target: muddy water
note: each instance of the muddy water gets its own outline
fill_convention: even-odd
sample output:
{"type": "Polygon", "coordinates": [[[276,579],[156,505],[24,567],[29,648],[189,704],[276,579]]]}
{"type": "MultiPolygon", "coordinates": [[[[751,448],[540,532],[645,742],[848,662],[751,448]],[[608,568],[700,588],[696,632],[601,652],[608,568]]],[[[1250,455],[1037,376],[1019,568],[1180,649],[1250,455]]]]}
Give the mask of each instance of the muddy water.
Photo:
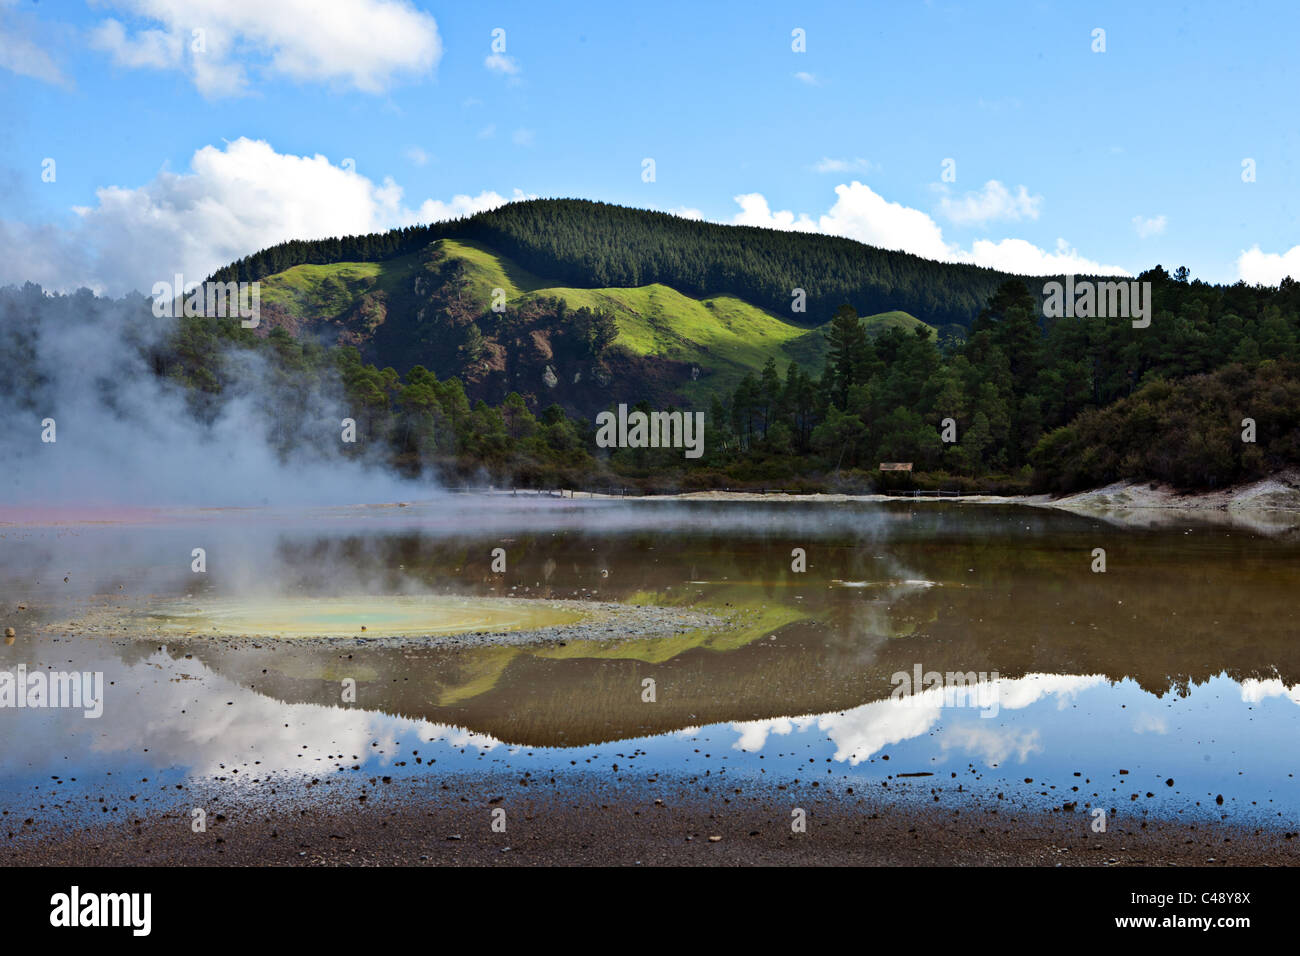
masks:
{"type": "Polygon", "coordinates": [[[1294,536],[1199,522],[1145,530],[1029,507],[941,504],[568,503],[463,499],[419,505],[312,513],[203,512],[108,523],[0,528],[0,610],[17,637],[0,650],[0,669],[103,671],[104,716],[93,720],[72,709],[0,709],[0,788],[19,800],[53,784],[73,807],[125,779],[165,787],[190,778],[263,779],[323,774],[539,772],[661,773],[885,788],[908,783],[1050,807],[1073,801],[1137,813],[1202,815],[1295,828],[1300,815],[1300,652],[1294,613],[1300,543],[1294,536]],[[329,631],[330,611],[387,598],[398,621],[412,602],[596,600],[725,610],[732,627],[522,646],[386,648],[381,641],[344,647],[273,640],[237,642],[126,633],[103,622],[178,607],[219,607],[256,633],[329,631]],[[206,572],[192,571],[194,548],[204,548],[206,572]],[[495,548],[506,551],[506,572],[491,569],[495,548]],[[356,682],[356,703],[342,700],[344,682],[356,682]],[[950,690],[953,675],[974,687],[950,690]]]}

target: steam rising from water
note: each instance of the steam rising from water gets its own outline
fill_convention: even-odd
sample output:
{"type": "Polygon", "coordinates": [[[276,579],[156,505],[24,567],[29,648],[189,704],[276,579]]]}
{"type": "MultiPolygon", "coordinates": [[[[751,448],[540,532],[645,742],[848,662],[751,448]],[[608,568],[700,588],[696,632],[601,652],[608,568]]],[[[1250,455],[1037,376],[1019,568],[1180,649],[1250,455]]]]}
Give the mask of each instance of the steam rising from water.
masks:
{"type": "MultiPolygon", "coordinates": [[[[336,383],[312,387],[288,380],[258,353],[231,350],[228,366],[234,381],[206,421],[193,415],[182,387],[156,375],[146,359],[147,348],[158,343],[174,328],[174,319],[153,317],[147,298],[135,295],[116,300],[101,298],[84,289],[70,295],[50,295],[30,284],[0,289],[0,358],[6,373],[0,377],[0,459],[6,464],[0,480],[0,504],[57,508],[202,505],[320,504],[394,500],[414,494],[411,486],[379,468],[341,456],[340,420],[351,417],[336,383]],[[54,419],[56,442],[42,442],[44,419],[54,419]]],[[[429,487],[414,490],[427,496],[429,487]]]]}

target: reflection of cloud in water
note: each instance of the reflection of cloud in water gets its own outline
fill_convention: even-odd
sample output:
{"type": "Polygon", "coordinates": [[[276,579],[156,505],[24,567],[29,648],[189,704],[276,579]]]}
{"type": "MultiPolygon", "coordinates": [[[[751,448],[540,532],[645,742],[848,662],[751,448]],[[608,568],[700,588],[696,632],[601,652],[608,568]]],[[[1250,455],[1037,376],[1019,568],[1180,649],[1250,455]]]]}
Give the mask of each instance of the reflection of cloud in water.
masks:
{"type": "Polygon", "coordinates": [[[1058,709],[1063,709],[1071,703],[1080,691],[1106,683],[1108,679],[1103,675],[1077,675],[1031,674],[1019,679],[1000,679],[995,682],[997,689],[997,699],[1002,709],[1020,709],[1036,702],[1047,694],[1056,695],[1058,709]]]}
{"type": "Polygon", "coordinates": [[[797,729],[801,732],[816,724],[818,718],[814,715],[795,718],[779,718],[767,720],[733,723],[732,727],[740,732],[740,736],[732,749],[754,752],[762,750],[768,738],[772,734],[783,736],[789,735],[797,729]]]}
{"type": "Polygon", "coordinates": [[[1247,679],[1241,682],[1241,697],[1244,702],[1254,704],[1260,703],[1265,699],[1275,697],[1283,697],[1288,698],[1294,703],[1300,706],[1300,684],[1289,688],[1280,680],[1276,679],[1263,680],[1247,679]]]}
{"type": "Polygon", "coordinates": [[[275,773],[318,773],[334,765],[327,755],[338,755],[346,767],[359,760],[378,759],[387,764],[398,759],[397,738],[414,732],[422,742],[444,741],[451,746],[492,750],[500,744],[495,738],[464,729],[344,706],[304,703],[290,705],[242,687],[192,661],[177,660],[160,651],[126,668],[105,665],[107,687],[103,718],[84,722],[80,710],[48,710],[24,715],[23,732],[14,734],[0,753],[0,767],[6,775],[44,765],[64,771],[71,740],[84,740],[92,752],[111,755],[130,754],[158,768],[181,767],[196,776],[224,774],[240,767],[232,781],[275,773]]]}
{"type": "MultiPolygon", "coordinates": [[[[945,690],[934,687],[914,696],[874,701],[840,713],[732,723],[732,727],[739,735],[733,749],[755,752],[763,749],[770,734],[786,735],[815,726],[836,744],[835,760],[855,765],[889,746],[924,735],[939,722],[944,708],[945,690]]],[[[1071,675],[1035,674],[1013,679],[1003,678],[978,683],[974,699],[982,703],[995,702],[1001,709],[1023,709],[1049,695],[1058,697],[1058,706],[1065,707],[1080,691],[1106,683],[1104,675],[1071,675]]],[[[941,745],[947,751],[961,746],[995,764],[1015,752],[1021,761],[1040,748],[1037,732],[1018,732],[988,727],[956,725],[946,728],[941,745]]]]}
{"type": "Polygon", "coordinates": [[[935,691],[915,696],[928,698],[933,693],[933,700],[917,701],[913,698],[877,701],[840,714],[825,715],[819,719],[818,725],[836,745],[835,760],[855,765],[887,746],[924,734],[937,722],[943,707],[943,691],[935,691]]]}
{"type": "Polygon", "coordinates": [[[955,725],[946,729],[940,743],[943,752],[960,749],[983,758],[986,763],[993,765],[1004,763],[1014,753],[1021,764],[1032,754],[1042,752],[1038,730],[1026,731],[1017,731],[1010,728],[997,728],[973,724],[969,725],[955,725]]]}
{"type": "Polygon", "coordinates": [[[1134,721],[1134,732],[1139,734],[1152,733],[1163,735],[1168,733],[1168,727],[1166,719],[1162,716],[1153,714],[1141,714],[1134,721]]]}

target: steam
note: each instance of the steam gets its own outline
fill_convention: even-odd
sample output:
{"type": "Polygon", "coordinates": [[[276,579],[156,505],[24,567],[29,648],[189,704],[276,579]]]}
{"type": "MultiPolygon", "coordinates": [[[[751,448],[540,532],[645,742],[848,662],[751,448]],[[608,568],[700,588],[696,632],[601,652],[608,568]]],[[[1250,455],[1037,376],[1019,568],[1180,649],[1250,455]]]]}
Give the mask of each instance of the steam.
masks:
{"type": "Polygon", "coordinates": [[[119,299],[101,298],[84,289],[69,295],[52,295],[30,284],[0,289],[0,358],[6,373],[0,377],[0,505],[55,509],[194,506],[315,505],[392,501],[430,491],[427,485],[415,487],[384,470],[377,456],[357,459],[344,456],[340,424],[349,414],[338,382],[309,382],[288,376],[259,352],[230,349],[222,361],[232,381],[215,403],[197,408],[184,387],[157,374],[148,361],[149,350],[175,329],[175,319],[154,317],[148,299],[135,294],[119,299]]]}

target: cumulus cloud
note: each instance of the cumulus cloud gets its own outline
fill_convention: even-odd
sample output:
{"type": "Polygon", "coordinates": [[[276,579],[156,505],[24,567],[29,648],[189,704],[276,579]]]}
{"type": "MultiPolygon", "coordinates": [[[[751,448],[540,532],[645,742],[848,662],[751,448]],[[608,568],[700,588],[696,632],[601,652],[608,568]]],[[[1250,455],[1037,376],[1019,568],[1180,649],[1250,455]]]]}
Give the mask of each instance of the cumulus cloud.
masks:
{"type": "Polygon", "coordinates": [[[181,69],[189,74],[199,91],[210,98],[238,94],[248,89],[250,67],[299,81],[340,83],[372,94],[386,91],[399,75],[421,75],[430,71],[441,57],[442,45],[435,20],[405,0],[337,0],[326,5],[307,0],[150,0],[105,0],[106,4],[150,25],[131,32],[117,18],[106,18],[91,33],[91,45],[108,53],[117,65],[127,68],[181,69]]]}
{"type": "Polygon", "coordinates": [[[477,195],[457,194],[449,201],[427,199],[413,212],[402,209],[400,218],[384,228],[392,228],[399,225],[434,222],[469,216],[498,207],[507,203],[537,197],[515,188],[511,197],[504,197],[494,191],[482,191],[477,195]]]}
{"type": "Polygon", "coordinates": [[[1132,222],[1135,230],[1140,238],[1147,238],[1151,236],[1164,234],[1168,219],[1163,215],[1158,215],[1154,217],[1145,217],[1138,215],[1133,217],[1132,222]]]}
{"type": "Polygon", "coordinates": [[[1249,284],[1278,285],[1283,278],[1290,277],[1294,279],[1300,277],[1300,244],[1283,253],[1264,253],[1256,243],[1252,248],[1241,253],[1236,262],[1238,277],[1249,284]]]}
{"type": "Polygon", "coordinates": [[[975,240],[969,253],[956,252],[955,261],[964,261],[999,270],[1024,275],[1088,274],[1093,275],[1130,275],[1129,271],[1120,266],[1102,263],[1081,255],[1062,238],[1057,239],[1054,251],[1047,251],[1023,239],[1011,238],[995,242],[991,240],[975,240]]]}
{"type": "Polygon", "coordinates": [[[934,260],[975,264],[1024,275],[1049,275],[1067,273],[1105,275],[1129,275],[1122,266],[1105,264],[1081,255],[1063,239],[1058,239],[1054,250],[1045,250],[1021,239],[976,240],[968,250],[945,239],[941,227],[925,212],[885,199],[865,184],[855,181],[835,187],[837,199],[830,209],[815,220],[807,214],[784,210],[773,211],[762,193],[750,193],[734,197],[741,210],[731,219],[731,223],[794,231],[817,232],[850,238],[881,248],[903,251],[934,260]]]}
{"type": "Polygon", "coordinates": [[[940,202],[940,212],[953,223],[959,225],[980,225],[994,221],[1018,221],[1024,219],[1037,219],[1042,201],[1042,195],[1030,195],[1024,185],[1018,186],[1014,192],[997,180],[989,180],[980,190],[968,193],[957,200],[945,195],[940,202]]]}
{"type": "Polygon", "coordinates": [[[793,212],[787,211],[773,212],[764,196],[759,193],[736,195],[734,199],[740,206],[742,210],[733,217],[733,224],[797,231],[813,232],[817,231],[817,225],[805,215],[796,216],[793,212]]]}
{"type": "Polygon", "coordinates": [[[884,248],[905,251],[935,259],[948,259],[951,251],[943,239],[941,229],[926,213],[888,201],[865,185],[855,181],[850,185],[839,185],[835,190],[838,198],[829,211],[815,220],[806,214],[771,210],[767,199],[759,192],[734,197],[742,210],[731,219],[736,224],[803,232],[819,232],[842,236],[884,248]]]}
{"type": "Polygon", "coordinates": [[[950,258],[950,251],[943,239],[940,227],[924,212],[887,200],[862,183],[855,181],[850,184],[836,186],[837,200],[828,212],[819,219],[820,230],[829,234],[845,236],[871,245],[910,252],[934,259],[950,258]]]}
{"type": "Polygon", "coordinates": [[[517,76],[522,70],[516,58],[500,53],[493,53],[485,58],[484,65],[489,71],[508,76],[517,76]]]}
{"type": "Polygon", "coordinates": [[[793,74],[794,78],[805,85],[814,86],[822,85],[820,80],[814,73],[800,71],[793,74]]]}
{"type": "MultiPolygon", "coordinates": [[[[223,265],[268,246],[291,239],[313,239],[381,231],[397,227],[464,216],[502,205],[511,199],[493,191],[456,195],[450,201],[427,199],[414,209],[403,202],[403,190],[389,177],[378,183],[321,155],[301,156],[277,153],[267,142],[241,138],[220,149],[210,145],[195,152],[189,173],[162,172],[145,185],[134,188],[111,186],[99,189],[95,206],[76,208],[78,222],[67,230],[0,222],[0,282],[38,281],[48,288],[67,289],[83,285],[100,292],[148,291],[154,283],[179,272],[197,281],[223,265]]],[[[517,189],[512,198],[527,198],[517,189]]]]}

